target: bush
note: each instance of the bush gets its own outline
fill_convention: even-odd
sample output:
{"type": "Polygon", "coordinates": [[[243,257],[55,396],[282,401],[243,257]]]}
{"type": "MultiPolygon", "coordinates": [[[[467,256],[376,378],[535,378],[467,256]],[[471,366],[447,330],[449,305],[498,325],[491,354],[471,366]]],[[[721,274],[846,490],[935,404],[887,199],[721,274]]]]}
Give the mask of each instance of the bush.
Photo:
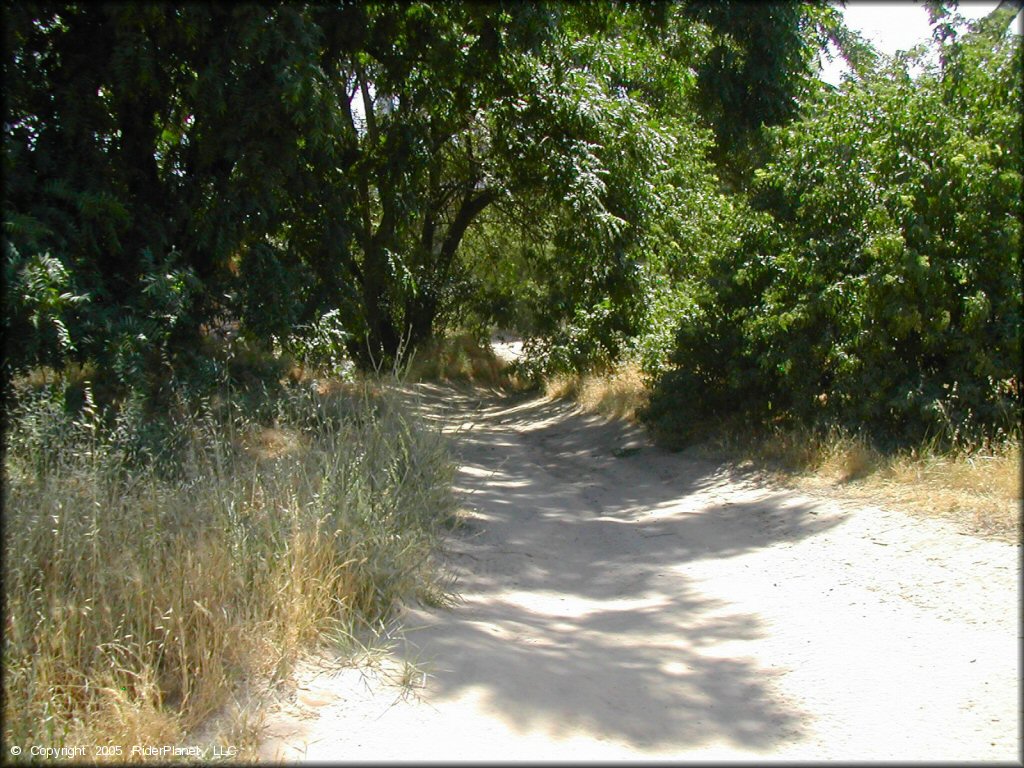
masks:
{"type": "Polygon", "coordinates": [[[662,376],[645,417],[661,433],[681,442],[693,438],[697,423],[736,417],[757,425],[781,420],[842,427],[891,446],[930,440],[966,447],[1013,434],[1020,427],[1020,329],[1021,137],[1020,41],[996,19],[987,19],[960,40],[944,44],[936,66],[912,59],[893,61],[888,68],[821,97],[802,119],[775,133],[774,160],[758,173],[739,246],[701,261],[693,278],[696,307],[681,320],[671,361],[675,370],[662,376]],[[915,80],[909,73],[914,65],[926,68],[915,80]]]}
{"type": "Polygon", "coordinates": [[[344,320],[340,311],[334,308],[322,314],[315,322],[297,327],[290,336],[280,342],[280,346],[305,368],[330,376],[351,377],[354,371],[354,364],[347,354],[346,345],[352,336],[345,328],[344,320]]]}

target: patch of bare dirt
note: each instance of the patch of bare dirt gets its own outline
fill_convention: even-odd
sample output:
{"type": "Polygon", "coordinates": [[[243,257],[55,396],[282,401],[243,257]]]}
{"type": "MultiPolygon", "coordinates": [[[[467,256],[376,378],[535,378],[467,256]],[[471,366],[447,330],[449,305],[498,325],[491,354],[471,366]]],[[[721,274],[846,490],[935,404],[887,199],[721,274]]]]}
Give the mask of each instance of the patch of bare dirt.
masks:
{"type": "Polygon", "coordinates": [[[421,408],[450,432],[461,463],[457,484],[470,515],[450,540],[450,556],[462,601],[452,609],[408,609],[404,638],[386,662],[367,670],[323,663],[298,669],[293,697],[268,714],[260,757],[265,761],[720,760],[1020,760],[1019,544],[964,535],[950,523],[766,487],[728,465],[658,450],[638,428],[582,414],[569,403],[499,397],[445,387],[418,385],[421,408]]]}

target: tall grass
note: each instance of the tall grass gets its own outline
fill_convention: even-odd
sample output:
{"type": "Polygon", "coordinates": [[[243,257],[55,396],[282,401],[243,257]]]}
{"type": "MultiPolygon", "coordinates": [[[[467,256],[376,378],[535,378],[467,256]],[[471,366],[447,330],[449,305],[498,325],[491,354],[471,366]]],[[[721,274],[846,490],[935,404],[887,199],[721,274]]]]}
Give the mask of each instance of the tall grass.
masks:
{"type": "Polygon", "coordinates": [[[506,365],[498,358],[490,347],[482,344],[471,334],[461,333],[452,336],[436,337],[424,343],[406,363],[404,379],[411,382],[428,381],[441,381],[471,383],[479,386],[508,387],[513,382],[506,365]]]}
{"type": "Polygon", "coordinates": [[[554,374],[543,381],[544,396],[550,399],[570,399],[576,401],[584,411],[598,414],[610,419],[635,420],[637,411],[645,404],[649,393],[642,372],[637,364],[627,363],[607,372],[596,372],[584,374],[572,373],[554,374]]]}
{"type": "Polygon", "coordinates": [[[228,701],[242,680],[285,674],[301,649],[323,639],[345,640],[363,627],[383,624],[403,599],[437,600],[443,591],[443,578],[432,558],[443,523],[454,510],[451,483],[454,468],[440,434],[419,423],[384,387],[366,384],[321,395],[306,388],[291,390],[264,406],[274,414],[270,424],[256,422],[229,395],[196,402],[180,398],[159,419],[131,400],[112,417],[97,412],[88,398],[81,414],[69,418],[53,393],[21,391],[10,408],[5,460],[3,706],[5,743],[20,745],[26,758],[32,745],[177,743],[228,701]]]}

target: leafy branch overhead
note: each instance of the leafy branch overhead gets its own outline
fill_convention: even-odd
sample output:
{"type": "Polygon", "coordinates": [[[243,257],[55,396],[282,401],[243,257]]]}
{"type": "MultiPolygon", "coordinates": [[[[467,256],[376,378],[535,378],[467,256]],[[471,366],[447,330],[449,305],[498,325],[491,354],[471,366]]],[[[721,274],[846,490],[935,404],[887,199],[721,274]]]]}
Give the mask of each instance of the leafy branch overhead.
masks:
{"type": "Polygon", "coordinates": [[[968,29],[949,4],[932,3],[934,70],[916,77],[909,59],[890,61],[844,26],[838,9],[826,3],[589,2],[234,4],[23,3],[5,9],[5,274],[6,372],[85,361],[139,388],[205,365],[203,338],[214,328],[237,327],[246,343],[369,368],[448,330],[510,325],[527,337],[537,366],[586,368],[635,353],[655,377],[682,367],[685,380],[730,395],[721,403],[708,392],[707,409],[733,411],[732,399],[805,413],[823,396],[836,410],[884,369],[869,420],[885,424],[931,408],[943,387],[1006,389],[1019,302],[1006,280],[1019,225],[1019,89],[1007,73],[1019,59],[1019,39],[1005,31],[1013,2],[968,29]],[[854,75],[837,91],[817,79],[816,64],[831,49],[850,62],[854,75]]]}
{"type": "MultiPolygon", "coordinates": [[[[135,304],[147,257],[159,265],[172,251],[203,286],[176,324],[175,344],[219,316],[237,318],[252,336],[279,335],[332,309],[341,309],[352,332],[350,351],[360,359],[394,353],[404,335],[421,343],[458,301],[452,290],[465,272],[458,256],[465,234],[488,208],[500,206],[506,216],[573,216],[571,246],[594,255],[639,241],[667,150],[678,136],[658,119],[676,109],[692,112],[692,68],[705,53],[715,31],[673,6],[654,21],[648,11],[615,4],[371,4],[226,6],[222,5],[24,4],[8,12],[6,69],[9,83],[7,163],[12,172],[5,203],[9,221],[31,223],[32,238],[14,237],[19,253],[48,249],[75,271],[96,306],[135,304]]],[[[82,355],[106,355],[99,340],[82,355]]]]}

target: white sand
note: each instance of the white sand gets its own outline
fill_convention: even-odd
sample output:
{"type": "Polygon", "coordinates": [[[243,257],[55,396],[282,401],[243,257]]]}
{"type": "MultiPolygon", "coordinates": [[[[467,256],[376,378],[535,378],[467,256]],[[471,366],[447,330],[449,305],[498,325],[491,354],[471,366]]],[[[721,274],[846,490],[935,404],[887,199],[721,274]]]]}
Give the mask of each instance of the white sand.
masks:
{"type": "Polygon", "coordinates": [[[437,386],[419,385],[424,405],[452,434],[462,465],[456,482],[473,517],[449,542],[463,602],[453,609],[408,610],[406,636],[391,660],[375,671],[304,664],[296,674],[296,690],[269,714],[262,760],[356,761],[835,760],[1021,761],[1019,665],[1019,546],[965,535],[947,523],[869,507],[851,507],[758,486],[725,467],[653,448],[639,429],[580,414],[564,403],[486,399],[437,386]],[[406,659],[426,672],[425,684],[409,689],[394,684],[406,659]]]}

